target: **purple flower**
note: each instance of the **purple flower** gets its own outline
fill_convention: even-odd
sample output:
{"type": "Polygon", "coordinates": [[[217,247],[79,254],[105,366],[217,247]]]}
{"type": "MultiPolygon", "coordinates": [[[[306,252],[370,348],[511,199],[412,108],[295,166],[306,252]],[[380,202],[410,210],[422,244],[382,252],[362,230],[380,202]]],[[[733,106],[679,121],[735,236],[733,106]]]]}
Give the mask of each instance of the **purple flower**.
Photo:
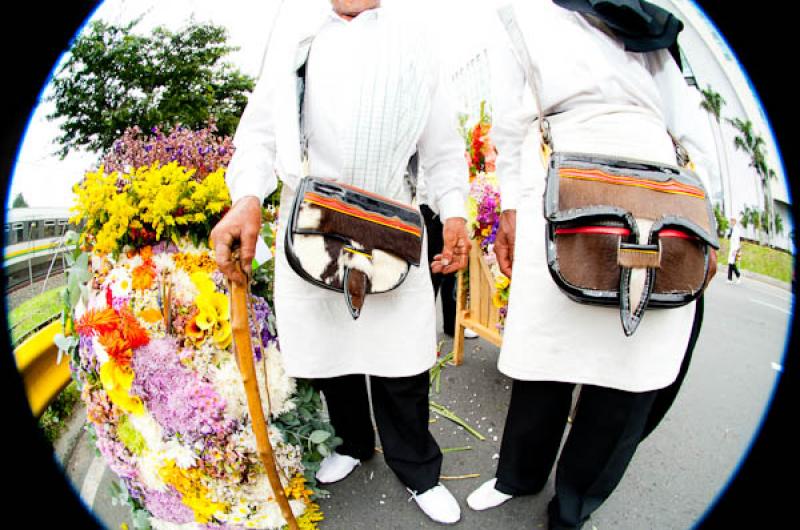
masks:
{"type": "Polygon", "coordinates": [[[261,361],[263,353],[261,346],[268,347],[271,341],[275,341],[276,337],[270,333],[269,320],[272,313],[268,303],[263,298],[256,296],[251,297],[254,314],[249,323],[250,327],[250,332],[252,337],[260,337],[261,341],[254,341],[254,354],[257,361],[261,361]]]}
{"type": "Polygon", "coordinates": [[[171,337],[152,340],[149,344],[138,349],[132,363],[135,376],[130,392],[142,398],[148,410],[164,429],[166,437],[178,433],[190,443],[206,436],[225,436],[230,430],[231,422],[224,418],[225,403],[222,397],[217,394],[212,384],[202,378],[196,373],[181,364],[177,340],[171,337]]]}
{"type": "Polygon", "coordinates": [[[107,424],[104,426],[97,426],[96,430],[97,438],[97,448],[105,459],[111,470],[120,477],[124,479],[134,479],[138,478],[138,471],[134,461],[133,456],[124,445],[123,443],[113,437],[111,426],[107,424]]]}
{"type": "Polygon", "coordinates": [[[182,502],[180,493],[171,486],[168,486],[167,490],[163,492],[159,492],[154,490],[146,490],[144,493],[144,505],[151,514],[155,517],[172,523],[181,524],[190,523],[194,521],[194,514],[192,510],[182,502]]]}

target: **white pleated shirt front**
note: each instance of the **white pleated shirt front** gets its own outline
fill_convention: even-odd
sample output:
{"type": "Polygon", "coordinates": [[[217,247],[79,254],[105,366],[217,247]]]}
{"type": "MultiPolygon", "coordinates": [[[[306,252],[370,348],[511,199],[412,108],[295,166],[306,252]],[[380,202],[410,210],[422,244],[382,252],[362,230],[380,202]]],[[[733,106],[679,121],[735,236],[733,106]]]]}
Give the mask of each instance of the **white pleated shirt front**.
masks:
{"type": "MultiPolygon", "coordinates": [[[[297,145],[308,148],[308,174],[344,181],[408,203],[411,199],[403,179],[408,159],[418,149],[430,191],[444,217],[465,217],[464,206],[468,181],[463,142],[457,131],[458,122],[434,59],[419,56],[423,49],[418,28],[385,8],[377,8],[346,21],[331,13],[313,35],[307,55],[303,123],[297,128],[297,145]],[[410,65],[426,65],[427,71],[409,71],[410,65]]],[[[413,267],[401,287],[391,292],[367,296],[360,318],[354,321],[346,308],[343,294],[316,287],[300,278],[290,267],[283,251],[287,217],[294,199],[296,179],[281,161],[281,145],[293,150],[291,142],[275,142],[276,119],[298,119],[297,112],[284,114],[283,104],[263,100],[265,95],[280,97],[280,80],[267,70],[252,96],[233,141],[237,148],[226,177],[234,200],[246,195],[264,196],[276,188],[273,173],[284,179],[280,210],[276,260],[275,301],[277,329],[288,375],[313,378],[359,373],[391,377],[415,375],[429,369],[436,359],[435,307],[424,243],[420,267],[413,267]]]]}

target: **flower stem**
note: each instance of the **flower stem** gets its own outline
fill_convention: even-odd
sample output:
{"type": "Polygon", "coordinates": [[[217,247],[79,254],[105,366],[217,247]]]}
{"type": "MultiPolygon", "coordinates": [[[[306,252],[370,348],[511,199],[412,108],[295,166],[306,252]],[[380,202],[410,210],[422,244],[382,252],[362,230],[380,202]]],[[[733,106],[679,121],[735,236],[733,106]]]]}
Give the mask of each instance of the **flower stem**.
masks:
{"type": "Polygon", "coordinates": [[[454,413],[445,407],[430,400],[429,408],[434,412],[447,419],[448,419],[461,426],[468,432],[481,441],[485,440],[485,437],[472,427],[464,420],[459,417],[454,413]]]}

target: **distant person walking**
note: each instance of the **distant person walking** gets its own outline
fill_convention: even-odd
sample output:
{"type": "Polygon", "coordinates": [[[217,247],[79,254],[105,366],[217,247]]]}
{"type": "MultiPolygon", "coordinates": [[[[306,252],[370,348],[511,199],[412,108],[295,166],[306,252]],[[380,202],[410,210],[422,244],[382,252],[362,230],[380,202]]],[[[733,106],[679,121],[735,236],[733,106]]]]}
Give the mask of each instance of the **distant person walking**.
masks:
{"type": "Polygon", "coordinates": [[[730,218],[731,228],[729,239],[730,247],[728,257],[728,272],[727,283],[734,283],[733,276],[735,273],[736,277],[735,283],[738,284],[741,282],[741,274],[738,268],[738,261],[741,256],[741,230],[736,218],[730,218]]]}

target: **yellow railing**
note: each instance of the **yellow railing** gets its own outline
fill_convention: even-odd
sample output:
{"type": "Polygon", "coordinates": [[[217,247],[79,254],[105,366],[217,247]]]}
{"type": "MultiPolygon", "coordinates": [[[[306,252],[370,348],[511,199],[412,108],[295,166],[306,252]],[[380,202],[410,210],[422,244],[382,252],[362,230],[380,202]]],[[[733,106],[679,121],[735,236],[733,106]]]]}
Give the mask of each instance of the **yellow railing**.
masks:
{"type": "Polygon", "coordinates": [[[55,336],[63,331],[60,321],[55,321],[34,334],[14,349],[14,353],[18,369],[22,377],[29,403],[35,417],[39,418],[46,408],[70,382],[71,376],[69,366],[69,359],[64,355],[58,364],[58,349],[54,341],[55,336]]]}

